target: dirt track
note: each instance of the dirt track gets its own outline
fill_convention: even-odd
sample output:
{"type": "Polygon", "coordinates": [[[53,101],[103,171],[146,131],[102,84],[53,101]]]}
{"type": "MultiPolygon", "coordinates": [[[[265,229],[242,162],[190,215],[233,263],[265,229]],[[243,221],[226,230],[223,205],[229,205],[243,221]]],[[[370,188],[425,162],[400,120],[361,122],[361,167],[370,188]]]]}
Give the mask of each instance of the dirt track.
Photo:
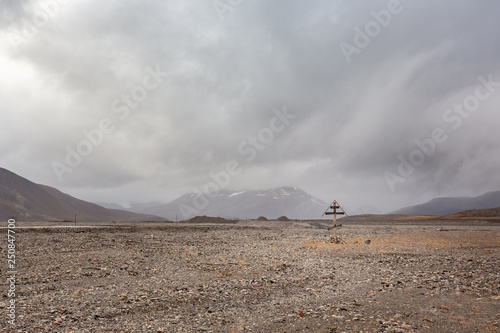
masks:
{"type": "MultiPolygon", "coordinates": [[[[326,243],[330,234],[324,222],[261,222],[250,221],[223,225],[170,225],[149,224],[145,227],[117,227],[94,229],[17,229],[17,316],[15,330],[7,322],[7,294],[6,271],[2,266],[2,278],[0,307],[5,315],[0,319],[0,327],[7,327],[5,331],[38,332],[369,332],[490,332],[500,331],[500,225],[487,223],[465,226],[463,222],[441,226],[427,221],[422,225],[345,225],[338,232],[348,243],[344,245],[326,243]]],[[[0,243],[2,262],[6,263],[7,245],[6,241],[0,243]]]]}

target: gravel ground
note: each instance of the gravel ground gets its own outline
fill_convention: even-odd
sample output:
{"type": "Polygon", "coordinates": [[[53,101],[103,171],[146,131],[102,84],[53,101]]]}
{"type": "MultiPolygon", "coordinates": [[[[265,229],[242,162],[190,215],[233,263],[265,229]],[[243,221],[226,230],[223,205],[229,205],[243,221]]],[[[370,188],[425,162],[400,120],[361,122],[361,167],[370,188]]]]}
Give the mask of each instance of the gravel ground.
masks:
{"type": "Polygon", "coordinates": [[[337,232],[348,244],[329,244],[330,233],[325,222],[242,221],[224,225],[148,224],[141,227],[131,226],[99,228],[49,229],[16,229],[16,264],[17,274],[15,327],[8,323],[7,237],[5,229],[0,229],[6,241],[0,243],[3,266],[0,305],[3,314],[0,325],[8,332],[500,332],[500,225],[491,223],[468,225],[464,222],[439,227],[427,221],[424,225],[345,225],[337,232]]]}

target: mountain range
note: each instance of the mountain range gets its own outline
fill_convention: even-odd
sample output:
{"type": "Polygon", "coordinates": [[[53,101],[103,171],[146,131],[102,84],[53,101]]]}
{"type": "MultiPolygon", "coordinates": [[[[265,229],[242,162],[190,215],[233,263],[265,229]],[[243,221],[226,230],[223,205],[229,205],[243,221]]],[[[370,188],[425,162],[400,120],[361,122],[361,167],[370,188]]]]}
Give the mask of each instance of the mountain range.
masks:
{"type": "MultiPolygon", "coordinates": [[[[214,216],[228,218],[245,218],[254,219],[263,216],[269,219],[274,219],[283,216],[293,219],[320,219],[328,204],[297,187],[290,186],[258,190],[242,190],[238,191],[220,190],[215,194],[209,196],[201,193],[192,193],[186,194],[168,203],[160,205],[145,205],[141,206],[133,205],[127,209],[136,212],[157,215],[173,221],[178,220],[185,220],[200,215],[214,216]]],[[[110,205],[102,204],[108,207],[113,207],[110,205]]]]}
{"type": "Polygon", "coordinates": [[[156,216],[135,213],[122,210],[108,209],[92,203],[80,200],[51,187],[34,183],[6,169],[0,168],[0,219],[5,220],[12,218],[19,221],[75,221],[75,214],[78,221],[86,221],[90,222],[101,221],[153,221],[164,220],[156,216]]]}
{"type": "MultiPolygon", "coordinates": [[[[127,208],[114,204],[95,204],[75,198],[52,187],[34,183],[8,170],[0,168],[0,220],[11,218],[21,221],[73,221],[76,213],[77,221],[157,221],[166,219],[172,221],[185,220],[202,215],[235,219],[244,218],[254,219],[263,216],[271,220],[283,216],[293,219],[319,219],[328,205],[326,202],[313,196],[301,189],[293,186],[273,188],[261,190],[245,190],[233,191],[224,189],[212,194],[193,193],[185,194],[167,204],[153,203],[134,204],[127,208]]],[[[422,204],[402,208],[392,213],[402,215],[419,215],[442,216],[459,213],[464,211],[496,208],[500,207],[500,190],[473,197],[448,197],[436,198],[422,204]]],[[[477,215],[481,212],[472,212],[477,215]]]]}
{"type": "Polygon", "coordinates": [[[393,214],[414,215],[424,215],[441,216],[455,214],[464,211],[478,209],[486,209],[500,207],[500,191],[492,191],[479,196],[471,197],[445,197],[435,198],[425,203],[417,205],[405,207],[393,212],[393,214]]]}

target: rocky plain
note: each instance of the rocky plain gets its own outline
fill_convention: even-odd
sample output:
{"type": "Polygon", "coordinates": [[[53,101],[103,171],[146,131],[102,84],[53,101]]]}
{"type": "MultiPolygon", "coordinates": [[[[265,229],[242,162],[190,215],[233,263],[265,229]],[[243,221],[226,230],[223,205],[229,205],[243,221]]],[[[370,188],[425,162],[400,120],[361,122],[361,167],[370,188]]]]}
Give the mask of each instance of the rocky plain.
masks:
{"type": "Polygon", "coordinates": [[[231,221],[207,218],[189,223],[124,223],[80,224],[76,227],[53,223],[18,223],[16,230],[16,317],[14,325],[8,322],[7,230],[0,228],[4,241],[0,243],[2,282],[0,286],[1,332],[329,332],[500,332],[500,223],[496,221],[464,220],[456,221],[404,220],[399,223],[349,219],[336,231],[345,244],[330,243],[332,221],[231,221]]]}

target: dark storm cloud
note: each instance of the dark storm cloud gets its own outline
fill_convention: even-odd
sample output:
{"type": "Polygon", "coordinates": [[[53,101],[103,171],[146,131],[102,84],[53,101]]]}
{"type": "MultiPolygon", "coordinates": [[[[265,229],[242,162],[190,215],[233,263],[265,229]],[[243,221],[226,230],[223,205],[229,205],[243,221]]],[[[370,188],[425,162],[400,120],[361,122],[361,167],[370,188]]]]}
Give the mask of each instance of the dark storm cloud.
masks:
{"type": "Polygon", "coordinates": [[[498,123],[499,87],[455,131],[443,117],[446,111],[475,92],[479,76],[500,82],[498,26],[499,3],[495,1],[472,2],[390,1],[355,2],[341,1],[244,1],[221,14],[210,1],[181,2],[93,1],[61,3],[57,11],[14,51],[11,46],[13,33],[22,33],[25,22],[41,9],[59,2],[7,2],[2,13],[2,30],[0,65],[6,74],[0,83],[0,114],[4,125],[0,149],[3,165],[30,178],[96,201],[169,199],[209,182],[209,172],[222,170],[230,159],[238,161],[244,172],[232,179],[230,187],[262,187],[295,184],[327,200],[336,198],[355,208],[378,205],[387,210],[439,195],[476,194],[500,187],[497,174],[499,146],[494,126],[498,123]],[[96,130],[103,119],[111,120],[113,127],[81,162],[59,182],[52,167],[54,161],[66,164],[67,147],[77,150],[79,142],[87,139],[82,131],[96,130]],[[386,172],[399,176],[400,155],[407,159],[418,146],[414,142],[430,138],[435,127],[445,129],[447,137],[405,180],[388,187],[386,172]],[[285,110],[295,118],[258,150],[250,162],[240,147],[249,149],[251,139],[269,127],[276,110],[285,110]],[[356,35],[392,8],[397,8],[387,24],[379,24],[379,31],[348,60],[341,48],[342,42],[356,47],[356,35]],[[141,89],[149,68],[164,73],[158,85],[133,107],[125,105],[125,99],[141,89]],[[116,106],[129,108],[123,120],[116,106]],[[15,135],[20,129],[29,135],[15,135]]]}

